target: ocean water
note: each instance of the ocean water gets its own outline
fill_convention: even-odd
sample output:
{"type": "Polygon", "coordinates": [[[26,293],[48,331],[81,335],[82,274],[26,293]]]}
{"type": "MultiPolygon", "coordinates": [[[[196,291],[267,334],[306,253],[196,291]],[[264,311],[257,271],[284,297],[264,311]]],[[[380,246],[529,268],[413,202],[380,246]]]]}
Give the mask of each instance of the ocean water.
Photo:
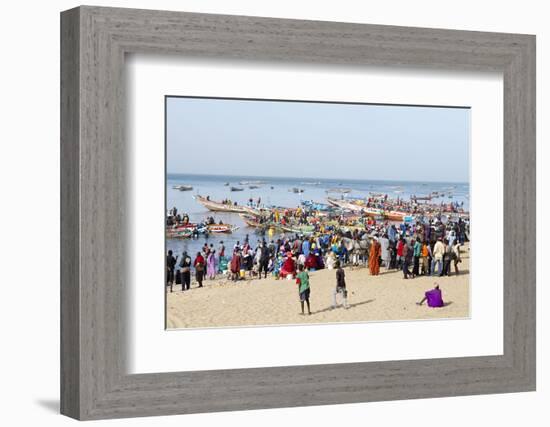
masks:
{"type": "MultiPolygon", "coordinates": [[[[202,236],[196,239],[167,239],[166,244],[167,250],[171,249],[175,255],[180,255],[184,249],[194,257],[205,243],[213,244],[216,249],[221,240],[229,251],[237,241],[242,243],[248,234],[250,242],[255,245],[262,236],[255,233],[254,228],[247,227],[238,214],[210,212],[194,199],[194,195],[210,196],[212,201],[220,201],[227,198],[239,204],[246,204],[251,197],[256,201],[260,196],[262,204],[269,206],[298,207],[303,199],[325,204],[328,196],[339,198],[342,195],[334,193],[327,194],[326,190],[337,188],[348,188],[352,190],[346,197],[359,198],[369,197],[369,192],[387,194],[390,199],[398,197],[408,200],[411,195],[424,196],[434,191],[445,192],[445,197],[434,198],[431,203],[452,202],[463,203],[464,210],[469,210],[469,183],[421,182],[327,179],[315,178],[286,178],[239,176],[227,176],[168,174],[166,184],[166,211],[175,206],[179,213],[187,213],[193,223],[200,222],[212,215],[216,221],[235,225],[240,228],[231,234],[212,234],[208,237],[202,236]],[[239,185],[245,181],[262,181],[258,189],[249,189],[247,185],[239,185]],[[172,188],[176,185],[193,185],[193,191],[181,191],[172,188]],[[234,192],[230,191],[230,186],[245,188],[244,191],[234,192]],[[303,193],[294,193],[288,190],[295,187],[303,189],[303,193]],[[225,186],[226,181],[231,185],[225,186]],[[452,198],[447,196],[452,193],[452,198]]],[[[277,234],[272,236],[266,235],[266,239],[276,239],[281,235],[277,234]]]]}

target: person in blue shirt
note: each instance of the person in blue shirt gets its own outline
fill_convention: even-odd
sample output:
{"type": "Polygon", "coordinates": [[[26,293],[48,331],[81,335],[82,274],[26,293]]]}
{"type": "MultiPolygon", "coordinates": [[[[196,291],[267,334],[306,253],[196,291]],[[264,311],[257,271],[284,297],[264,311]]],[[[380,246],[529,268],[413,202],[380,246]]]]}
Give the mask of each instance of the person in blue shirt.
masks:
{"type": "Polygon", "coordinates": [[[306,257],[309,255],[310,251],[310,243],[308,239],[304,239],[301,250],[305,257],[306,257]]]}

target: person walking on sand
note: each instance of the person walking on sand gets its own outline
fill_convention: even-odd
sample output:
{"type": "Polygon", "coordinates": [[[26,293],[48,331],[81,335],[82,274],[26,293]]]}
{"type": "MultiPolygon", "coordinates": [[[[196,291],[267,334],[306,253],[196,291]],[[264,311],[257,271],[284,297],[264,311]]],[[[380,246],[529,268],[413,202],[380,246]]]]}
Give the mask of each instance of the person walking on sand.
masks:
{"type": "Polygon", "coordinates": [[[462,262],[460,254],[460,249],[461,243],[457,240],[456,239],[455,243],[452,248],[452,257],[454,265],[455,273],[457,276],[459,273],[458,264],[462,262]]]}
{"type": "Polygon", "coordinates": [[[429,275],[428,261],[430,254],[431,250],[427,241],[422,242],[421,255],[421,274],[425,275],[429,275]]]}
{"type": "Polygon", "coordinates": [[[182,254],[182,258],[179,265],[181,274],[182,286],[182,291],[190,289],[191,275],[191,265],[192,261],[190,257],[185,250],[182,254]]]}
{"type": "Polygon", "coordinates": [[[396,267],[397,269],[402,268],[403,262],[403,250],[405,243],[404,239],[400,238],[397,244],[396,249],[396,267]]]}
{"type": "Polygon", "coordinates": [[[417,237],[413,247],[413,276],[418,276],[419,274],[420,261],[422,245],[419,237],[417,237]]]}
{"type": "Polygon", "coordinates": [[[372,240],[370,252],[369,257],[369,269],[371,275],[379,275],[380,260],[381,252],[381,246],[377,239],[373,238],[372,240]]]}
{"type": "Polygon", "coordinates": [[[433,251],[433,257],[431,269],[432,275],[435,275],[436,269],[435,271],[436,264],[438,267],[438,275],[442,275],[443,269],[443,258],[445,251],[445,246],[443,243],[441,238],[439,238],[435,244],[433,251]]]}
{"type": "Polygon", "coordinates": [[[217,270],[217,265],[216,250],[212,249],[207,258],[207,278],[212,280],[215,279],[216,274],[217,270]]]}
{"type": "Polygon", "coordinates": [[[296,277],[296,282],[298,285],[299,295],[301,307],[301,314],[304,315],[304,301],[307,305],[308,315],[311,315],[310,304],[309,297],[310,299],[310,293],[309,276],[308,272],[304,270],[304,267],[300,264],[298,273],[296,277]]]}
{"type": "Polygon", "coordinates": [[[167,276],[167,286],[170,286],[170,292],[173,292],[174,274],[174,272],[177,260],[177,257],[174,257],[173,254],[172,250],[169,250],[167,256],[166,262],[167,276]]]}
{"type": "Polygon", "coordinates": [[[197,254],[194,263],[196,278],[197,281],[199,285],[198,288],[203,287],[202,281],[203,282],[205,266],[205,262],[204,258],[200,252],[197,252],[197,254]]]}
{"type": "Polygon", "coordinates": [[[444,248],[443,265],[442,273],[439,275],[441,276],[450,276],[450,269],[452,253],[452,248],[449,244],[448,240],[446,238],[444,241],[445,250],[444,248]]]}
{"type": "Polygon", "coordinates": [[[403,252],[402,269],[404,277],[404,279],[408,279],[410,277],[408,276],[413,276],[409,269],[413,256],[413,250],[411,246],[410,247],[408,243],[404,242],[403,247],[403,252]]]}
{"type": "Polygon", "coordinates": [[[264,278],[267,279],[268,270],[270,257],[270,253],[269,250],[265,244],[266,243],[261,243],[261,244],[258,250],[260,251],[259,258],[259,263],[258,278],[261,279],[262,271],[264,272],[264,278]]]}
{"type": "Polygon", "coordinates": [[[240,274],[241,264],[241,257],[239,251],[236,249],[233,253],[230,263],[231,279],[234,281],[238,280],[240,274]]]}
{"type": "Polygon", "coordinates": [[[381,246],[381,257],[383,262],[387,272],[390,268],[391,255],[390,250],[390,241],[386,234],[384,234],[380,239],[379,241],[381,246]]]}
{"type": "Polygon", "coordinates": [[[338,261],[336,264],[337,271],[336,269],[336,287],[333,292],[333,302],[332,307],[334,310],[337,306],[337,295],[341,295],[342,304],[345,309],[349,308],[347,300],[347,292],[345,278],[345,273],[338,261]]]}

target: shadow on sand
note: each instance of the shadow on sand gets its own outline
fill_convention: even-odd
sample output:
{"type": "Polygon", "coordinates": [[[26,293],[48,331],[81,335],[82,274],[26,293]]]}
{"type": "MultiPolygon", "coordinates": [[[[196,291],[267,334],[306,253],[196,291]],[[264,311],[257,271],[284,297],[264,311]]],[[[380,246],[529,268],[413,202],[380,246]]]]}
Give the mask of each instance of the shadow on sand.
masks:
{"type": "MultiPolygon", "coordinates": [[[[344,308],[341,306],[336,307],[338,308],[333,308],[331,304],[330,306],[326,307],[326,308],[315,311],[312,311],[312,315],[331,311],[340,308],[344,308]]],[[[362,305],[370,303],[375,301],[375,299],[370,299],[368,300],[362,301],[355,303],[349,304],[349,309],[362,305]]]]}

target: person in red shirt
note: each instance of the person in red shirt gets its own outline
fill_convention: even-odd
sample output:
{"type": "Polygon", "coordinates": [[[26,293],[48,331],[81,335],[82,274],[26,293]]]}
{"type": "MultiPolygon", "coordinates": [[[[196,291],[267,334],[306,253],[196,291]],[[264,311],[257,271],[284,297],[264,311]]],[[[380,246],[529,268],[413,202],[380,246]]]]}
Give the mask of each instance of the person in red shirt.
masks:
{"type": "Polygon", "coordinates": [[[404,239],[401,238],[398,242],[397,245],[397,267],[398,269],[402,267],[401,266],[404,260],[403,257],[404,239]]]}
{"type": "Polygon", "coordinates": [[[283,263],[283,264],[280,271],[280,278],[285,278],[289,275],[294,276],[296,272],[296,268],[294,260],[291,252],[287,252],[287,257],[283,263]]]}
{"type": "Polygon", "coordinates": [[[238,280],[240,272],[241,266],[241,256],[239,251],[235,250],[233,253],[230,264],[230,268],[232,275],[232,280],[234,281],[238,280]]]}
{"type": "Polygon", "coordinates": [[[203,284],[202,284],[204,276],[205,266],[205,260],[203,256],[202,256],[200,252],[198,252],[194,262],[195,271],[196,275],[196,279],[199,285],[199,287],[203,287],[203,284]]]}

